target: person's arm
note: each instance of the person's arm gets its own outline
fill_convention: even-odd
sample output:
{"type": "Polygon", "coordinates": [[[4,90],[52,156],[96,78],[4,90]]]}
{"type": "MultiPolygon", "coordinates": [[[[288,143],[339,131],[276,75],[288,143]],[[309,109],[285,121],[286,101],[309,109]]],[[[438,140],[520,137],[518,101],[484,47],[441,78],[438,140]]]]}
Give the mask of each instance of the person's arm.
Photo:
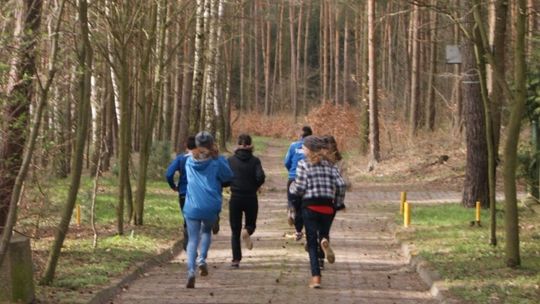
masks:
{"type": "Polygon", "coordinates": [[[293,144],[291,144],[285,157],[284,164],[288,171],[290,169],[292,165],[292,160],[294,153],[293,144]]]}
{"type": "Polygon", "coordinates": [[[178,188],[174,180],[174,176],[177,170],[178,171],[179,171],[178,166],[180,157],[177,157],[170,163],[167,169],[166,174],[166,179],[171,189],[178,191],[178,188]]]}
{"type": "Polygon", "coordinates": [[[260,159],[257,158],[256,160],[255,169],[255,176],[257,188],[259,188],[264,184],[265,180],[265,173],[262,167],[262,165],[260,159]]]}
{"type": "Polygon", "coordinates": [[[342,176],[341,175],[337,167],[333,166],[333,177],[335,181],[336,188],[334,205],[337,211],[345,208],[344,199],[345,199],[346,187],[346,183],[342,176]]]}
{"type": "Polygon", "coordinates": [[[230,167],[229,162],[222,156],[218,158],[219,164],[218,174],[218,178],[222,185],[225,187],[229,185],[234,175],[230,167]]]}
{"type": "Polygon", "coordinates": [[[289,192],[292,194],[298,195],[299,196],[303,196],[306,190],[307,186],[307,170],[305,161],[302,160],[298,162],[296,174],[296,178],[294,182],[292,182],[289,188],[289,192]]]}

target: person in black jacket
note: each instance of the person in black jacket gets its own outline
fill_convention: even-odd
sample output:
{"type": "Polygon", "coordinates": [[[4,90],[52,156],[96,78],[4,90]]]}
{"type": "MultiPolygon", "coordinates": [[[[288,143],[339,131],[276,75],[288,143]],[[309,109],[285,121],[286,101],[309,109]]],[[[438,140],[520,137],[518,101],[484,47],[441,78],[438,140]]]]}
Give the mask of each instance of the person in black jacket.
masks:
{"type": "Polygon", "coordinates": [[[233,257],[231,267],[238,268],[242,258],[240,238],[244,241],[245,247],[251,251],[253,244],[250,236],[254,233],[256,226],[256,222],[258,210],[258,203],[257,192],[265,180],[265,174],[259,158],[253,156],[252,138],[247,134],[240,134],[238,138],[238,145],[233,156],[229,157],[228,161],[234,175],[230,185],[231,191],[231,197],[229,205],[229,217],[232,234],[231,239],[232,251],[233,257]],[[245,225],[242,230],[242,219],[244,213],[245,215],[245,225]]]}

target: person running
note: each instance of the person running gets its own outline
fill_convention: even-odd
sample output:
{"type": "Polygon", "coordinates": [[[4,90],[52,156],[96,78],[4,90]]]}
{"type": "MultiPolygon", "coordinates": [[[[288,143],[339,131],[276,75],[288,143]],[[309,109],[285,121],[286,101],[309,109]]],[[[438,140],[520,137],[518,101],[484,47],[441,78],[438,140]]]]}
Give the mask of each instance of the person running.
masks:
{"type": "Polygon", "coordinates": [[[251,251],[253,244],[251,237],[255,230],[258,211],[258,205],[257,190],[261,187],[265,180],[265,174],[260,159],[253,155],[252,138],[247,134],[239,134],[237,143],[238,145],[233,155],[227,159],[233,172],[234,176],[230,185],[231,189],[231,198],[229,204],[229,218],[232,235],[231,234],[232,255],[233,255],[231,267],[238,268],[242,257],[240,238],[244,241],[245,247],[251,251]],[[242,230],[242,222],[243,214],[245,214],[245,224],[242,230]]]}
{"type": "Polygon", "coordinates": [[[189,156],[191,156],[191,151],[196,147],[195,142],[195,136],[188,136],[186,144],[186,149],[184,153],[180,153],[169,165],[166,172],[166,179],[171,189],[179,193],[179,205],[180,209],[183,219],[183,247],[186,251],[188,241],[187,224],[183,212],[185,201],[187,186],[187,178],[185,168],[186,161],[189,156]],[[175,175],[177,171],[179,175],[178,183],[175,182],[175,175]]]}
{"type": "Polygon", "coordinates": [[[186,200],[184,207],[184,215],[186,219],[189,239],[187,247],[187,268],[188,272],[186,288],[195,288],[195,267],[198,266],[200,276],[208,276],[208,267],[206,261],[211,242],[212,228],[221,210],[222,204],[222,187],[232,180],[233,174],[226,159],[222,156],[220,156],[212,135],[206,131],[202,131],[197,134],[195,138],[196,148],[192,151],[192,155],[187,159],[185,168],[188,181],[186,200]],[[200,253],[198,254],[197,250],[200,245],[200,253]]]}
{"type": "Polygon", "coordinates": [[[306,155],[306,159],[299,161],[295,180],[290,186],[289,193],[302,197],[302,212],[306,235],[312,278],[309,284],[309,288],[321,288],[321,271],[318,259],[322,256],[319,250],[320,245],[324,254],[329,263],[335,263],[335,256],[329,242],[330,228],[335,215],[336,206],[344,205],[345,191],[345,182],[336,167],[326,159],[327,147],[325,141],[319,137],[309,136],[304,139],[303,148],[306,155]]]}
{"type": "MultiPolygon", "coordinates": [[[[300,139],[292,143],[291,144],[285,157],[284,164],[288,171],[288,176],[287,189],[289,189],[291,183],[295,180],[298,162],[304,158],[304,152],[302,148],[303,142],[305,137],[312,135],[312,129],[308,126],[304,126],[301,131],[300,139]]],[[[302,219],[301,202],[301,198],[287,191],[288,209],[288,221],[290,226],[295,225],[295,232],[296,240],[299,241],[302,237],[302,232],[304,224],[302,219]]]]}

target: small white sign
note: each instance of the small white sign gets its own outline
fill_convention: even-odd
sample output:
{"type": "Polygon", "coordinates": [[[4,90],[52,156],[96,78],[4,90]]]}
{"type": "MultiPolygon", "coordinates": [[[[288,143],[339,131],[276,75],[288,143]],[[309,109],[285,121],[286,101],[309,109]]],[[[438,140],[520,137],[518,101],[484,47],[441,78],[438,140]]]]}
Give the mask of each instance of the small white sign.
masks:
{"type": "Polygon", "coordinates": [[[461,59],[461,54],[458,45],[447,45],[446,48],[446,63],[449,64],[459,64],[462,62],[461,59]]]}

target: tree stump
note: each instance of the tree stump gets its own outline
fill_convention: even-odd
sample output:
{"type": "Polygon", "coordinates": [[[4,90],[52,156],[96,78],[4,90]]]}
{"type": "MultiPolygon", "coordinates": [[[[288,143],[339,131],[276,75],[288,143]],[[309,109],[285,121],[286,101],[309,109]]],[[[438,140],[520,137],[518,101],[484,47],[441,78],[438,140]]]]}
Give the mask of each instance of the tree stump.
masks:
{"type": "Polygon", "coordinates": [[[28,238],[16,233],[12,236],[7,253],[2,265],[0,265],[0,296],[0,303],[10,303],[14,302],[21,303],[31,303],[34,299],[33,267],[31,255],[30,243],[28,238]]]}

